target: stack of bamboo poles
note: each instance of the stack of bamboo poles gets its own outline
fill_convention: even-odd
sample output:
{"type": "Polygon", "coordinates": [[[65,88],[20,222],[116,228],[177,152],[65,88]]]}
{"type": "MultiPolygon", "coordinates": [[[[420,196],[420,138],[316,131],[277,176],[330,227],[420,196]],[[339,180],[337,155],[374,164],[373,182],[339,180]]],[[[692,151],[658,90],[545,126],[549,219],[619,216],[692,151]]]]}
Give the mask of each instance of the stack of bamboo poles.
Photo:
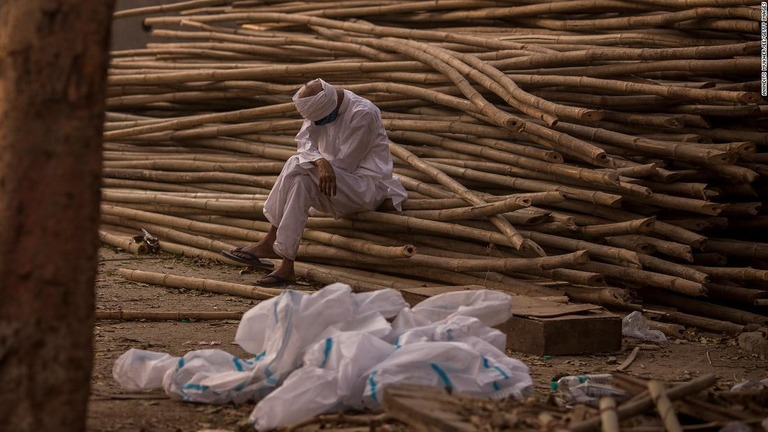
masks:
{"type": "Polygon", "coordinates": [[[192,0],[171,5],[120,11],[115,18],[141,15],[159,41],[143,49],[112,52],[104,138],[103,239],[120,246],[141,227],[160,238],[164,251],[217,258],[219,250],[260,240],[269,227],[260,211],[284,161],[296,151],[293,137],[302,123],[289,98],[306,80],[319,77],[371,99],[382,111],[398,176],[410,195],[402,212],[368,212],[337,220],[319,214],[310,218],[299,253],[298,275],[323,283],[342,280],[359,289],[476,284],[524,295],[567,295],[573,299],[619,308],[645,307],[674,322],[731,332],[768,321],[764,308],[768,294],[768,246],[760,236],[768,221],[762,209],[768,170],[768,135],[759,122],[768,112],[768,105],[759,93],[759,8],[748,0],[536,1],[262,1],[192,0]]]}

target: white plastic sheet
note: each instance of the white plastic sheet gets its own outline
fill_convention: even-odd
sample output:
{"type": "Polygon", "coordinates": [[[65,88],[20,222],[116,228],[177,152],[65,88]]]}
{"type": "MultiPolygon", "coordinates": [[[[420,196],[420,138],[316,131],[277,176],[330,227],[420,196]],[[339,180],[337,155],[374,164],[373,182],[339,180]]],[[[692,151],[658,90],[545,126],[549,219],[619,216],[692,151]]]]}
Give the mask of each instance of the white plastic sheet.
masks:
{"type": "Polygon", "coordinates": [[[120,356],[113,368],[114,379],[129,391],[162,387],[170,397],[194,402],[215,403],[259,401],[250,417],[256,429],[265,430],[294,423],[325,412],[346,408],[379,407],[384,387],[394,383],[409,383],[450,388],[454,392],[493,397],[521,396],[531,389],[532,383],[526,364],[505,355],[506,335],[490,327],[509,319],[511,297],[504,293],[485,290],[452,292],[433,297],[410,309],[397,290],[385,290],[354,294],[346,284],[332,284],[312,294],[288,290],[279,296],[261,303],[247,312],[241,320],[234,340],[254,357],[243,359],[217,349],[193,351],[182,357],[133,349],[120,356]]]}

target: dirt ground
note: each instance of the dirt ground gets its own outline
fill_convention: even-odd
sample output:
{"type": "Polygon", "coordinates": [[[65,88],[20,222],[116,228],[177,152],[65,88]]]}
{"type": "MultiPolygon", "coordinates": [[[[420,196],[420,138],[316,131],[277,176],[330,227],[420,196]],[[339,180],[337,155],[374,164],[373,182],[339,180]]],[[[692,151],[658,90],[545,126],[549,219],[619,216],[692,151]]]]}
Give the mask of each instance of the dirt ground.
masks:
{"type": "MultiPolygon", "coordinates": [[[[202,348],[218,348],[239,356],[250,356],[233,343],[238,320],[189,322],[173,321],[130,321],[98,320],[95,327],[95,346],[91,401],[89,406],[88,431],[220,431],[248,430],[243,423],[255,404],[233,405],[204,405],[171,401],[160,391],[133,395],[121,389],[112,377],[112,366],[117,357],[130,348],[138,348],[180,355],[202,348]]],[[[149,256],[139,256],[109,247],[102,247],[96,286],[98,311],[221,311],[244,312],[255,305],[257,301],[233,296],[162,287],[128,281],[118,274],[118,269],[135,269],[184,276],[249,284],[258,277],[259,273],[242,272],[240,267],[164,254],[149,256]]],[[[741,350],[731,337],[688,329],[683,338],[671,340],[655,349],[643,348],[636,359],[625,371],[632,375],[669,381],[685,381],[709,373],[719,376],[717,390],[727,390],[744,379],[768,379],[768,362],[741,350]]],[[[550,394],[549,385],[551,378],[559,374],[602,373],[611,372],[624,361],[635,346],[648,343],[633,339],[624,339],[621,351],[599,355],[543,357],[514,352],[509,353],[528,365],[535,384],[537,399],[546,400],[550,394]]]]}

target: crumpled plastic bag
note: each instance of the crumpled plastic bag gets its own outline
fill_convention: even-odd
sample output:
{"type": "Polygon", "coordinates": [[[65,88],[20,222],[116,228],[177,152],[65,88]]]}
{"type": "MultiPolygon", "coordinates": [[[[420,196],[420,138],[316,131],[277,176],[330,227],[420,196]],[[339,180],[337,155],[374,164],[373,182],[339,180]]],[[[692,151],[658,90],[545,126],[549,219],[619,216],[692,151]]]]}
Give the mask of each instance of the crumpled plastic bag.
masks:
{"type": "Polygon", "coordinates": [[[325,412],[346,408],[378,407],[385,387],[395,382],[447,387],[455,392],[495,397],[522,396],[533,386],[526,364],[505,355],[506,335],[490,327],[509,319],[511,297],[504,293],[485,290],[452,292],[432,297],[411,309],[396,290],[383,290],[365,293],[353,293],[347,284],[332,284],[312,294],[287,290],[279,296],[261,303],[244,314],[235,337],[236,342],[255,357],[242,359],[220,350],[213,349],[193,351],[180,358],[149,351],[129,350],[116,361],[112,374],[119,383],[129,390],[144,390],[161,386],[170,397],[194,402],[217,403],[259,401],[250,417],[256,429],[265,430],[291,424],[325,412]]]}
{"type": "Polygon", "coordinates": [[[668,340],[662,331],[650,329],[646,320],[640,311],[634,311],[624,317],[622,321],[622,335],[628,337],[640,339],[653,342],[665,342],[668,340]]]}

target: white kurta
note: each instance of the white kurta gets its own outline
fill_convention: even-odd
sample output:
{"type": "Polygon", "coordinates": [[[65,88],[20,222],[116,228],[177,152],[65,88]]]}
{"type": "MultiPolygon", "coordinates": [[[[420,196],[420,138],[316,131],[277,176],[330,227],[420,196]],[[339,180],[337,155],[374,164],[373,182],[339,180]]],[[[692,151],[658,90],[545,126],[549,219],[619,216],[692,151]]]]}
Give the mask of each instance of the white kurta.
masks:
{"type": "Polygon", "coordinates": [[[376,209],[385,199],[391,199],[398,211],[407,194],[400,182],[393,175],[393,163],[379,109],[371,102],[345,89],[344,98],[335,121],[321,127],[306,119],[296,137],[298,153],[288,160],[282,170],[264,205],[264,214],[271,224],[278,228],[274,251],[283,258],[295,259],[302,233],[311,207],[339,218],[356,212],[376,209]],[[337,193],[333,198],[322,194],[319,188],[319,172],[312,162],[321,158],[329,161],[336,173],[337,193]]]}

